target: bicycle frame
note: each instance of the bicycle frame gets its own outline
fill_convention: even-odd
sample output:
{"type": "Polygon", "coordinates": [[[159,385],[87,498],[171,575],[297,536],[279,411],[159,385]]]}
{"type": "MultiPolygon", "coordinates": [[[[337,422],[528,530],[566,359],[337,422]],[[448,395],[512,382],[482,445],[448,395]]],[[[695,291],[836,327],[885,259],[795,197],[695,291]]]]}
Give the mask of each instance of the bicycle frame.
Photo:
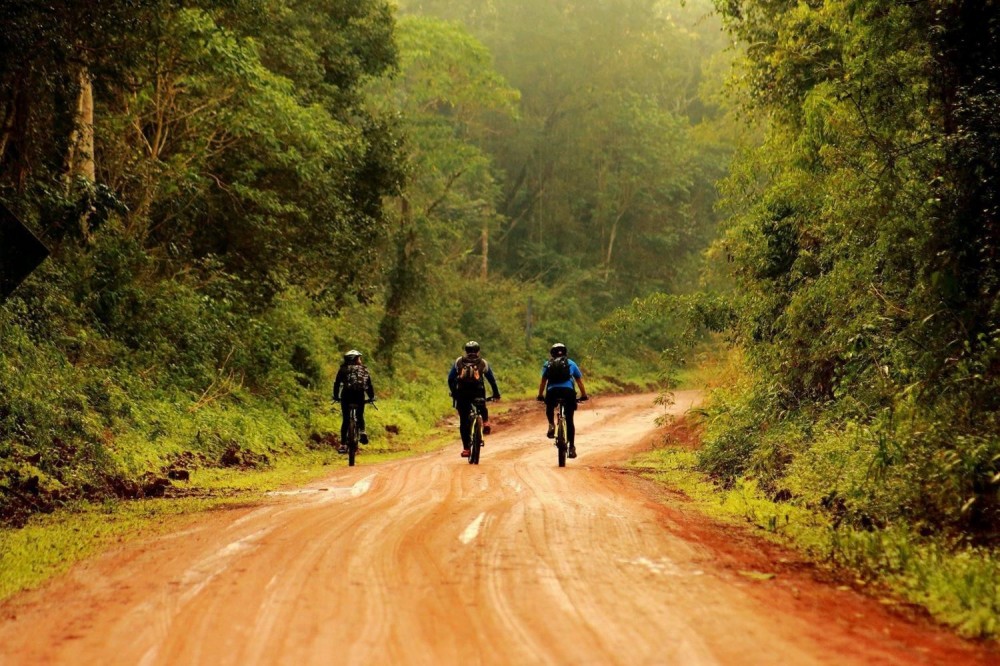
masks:
{"type": "Polygon", "coordinates": [[[357,418],[357,414],[358,404],[348,404],[348,420],[347,439],[346,443],[348,450],[348,462],[349,466],[354,466],[359,443],[359,436],[357,418]]]}
{"type": "MultiPolygon", "coordinates": [[[[553,423],[551,424],[554,429],[555,445],[558,451],[558,463],[559,467],[565,467],[567,455],[569,453],[570,445],[568,440],[566,423],[567,419],[566,406],[566,398],[557,397],[553,417],[553,423]]],[[[577,398],[574,390],[573,405],[589,400],[589,395],[583,395],[577,398]]],[[[575,449],[570,457],[576,458],[575,449]]],[[[547,395],[544,400],[548,406],[547,395]]],[[[539,400],[542,401],[543,397],[539,395],[539,400]]]]}
{"type": "Polygon", "coordinates": [[[480,407],[485,405],[485,403],[493,400],[493,398],[474,398],[471,402],[469,417],[469,426],[472,430],[469,434],[470,451],[469,460],[469,464],[479,464],[480,455],[483,442],[483,422],[480,407]]]}
{"type": "Polygon", "coordinates": [[[557,407],[555,413],[555,443],[558,453],[558,467],[565,467],[568,445],[565,421],[565,409],[564,400],[560,399],[557,402],[557,407]]]}
{"type": "MultiPolygon", "coordinates": [[[[356,403],[349,403],[345,406],[348,410],[348,420],[347,437],[345,443],[348,450],[348,462],[349,466],[354,466],[359,445],[359,433],[357,417],[357,412],[360,405],[356,403]]],[[[373,400],[366,400],[364,404],[370,404],[377,410],[373,400]]]]}

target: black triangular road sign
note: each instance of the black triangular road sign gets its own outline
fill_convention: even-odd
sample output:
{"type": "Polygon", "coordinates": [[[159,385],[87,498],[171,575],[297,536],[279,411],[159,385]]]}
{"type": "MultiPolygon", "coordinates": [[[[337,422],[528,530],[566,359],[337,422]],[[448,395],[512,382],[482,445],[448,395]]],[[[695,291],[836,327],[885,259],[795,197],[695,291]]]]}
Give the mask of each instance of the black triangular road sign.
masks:
{"type": "Polygon", "coordinates": [[[0,204],[0,302],[6,299],[16,288],[48,255],[49,251],[7,208],[0,204]]]}

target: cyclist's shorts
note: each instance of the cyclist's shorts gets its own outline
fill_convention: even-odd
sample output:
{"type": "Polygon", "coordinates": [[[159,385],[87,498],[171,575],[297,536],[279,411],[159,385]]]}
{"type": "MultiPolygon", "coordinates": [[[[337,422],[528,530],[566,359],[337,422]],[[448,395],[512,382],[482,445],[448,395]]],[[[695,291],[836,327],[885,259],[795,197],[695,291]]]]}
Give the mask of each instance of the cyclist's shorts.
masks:
{"type": "Polygon", "coordinates": [[[577,396],[574,389],[565,387],[557,387],[548,390],[545,397],[547,406],[556,406],[559,399],[563,399],[565,412],[569,412],[575,411],[577,404],[577,396]]]}

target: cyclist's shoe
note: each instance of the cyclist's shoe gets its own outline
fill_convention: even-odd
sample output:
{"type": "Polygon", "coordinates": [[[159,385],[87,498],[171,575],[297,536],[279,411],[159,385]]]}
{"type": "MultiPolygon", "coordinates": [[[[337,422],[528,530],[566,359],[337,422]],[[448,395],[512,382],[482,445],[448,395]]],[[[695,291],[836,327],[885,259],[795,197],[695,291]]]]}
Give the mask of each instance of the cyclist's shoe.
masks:
{"type": "Polygon", "coordinates": [[[361,432],[360,434],[359,432],[359,440],[360,444],[366,445],[369,443],[369,439],[367,434],[365,432],[361,432]]]}
{"type": "Polygon", "coordinates": [[[338,453],[343,454],[347,453],[349,448],[345,445],[347,444],[342,444],[337,449],[338,453]]]}
{"type": "Polygon", "coordinates": [[[570,444],[568,449],[567,456],[567,457],[571,458],[575,458],[577,457],[577,453],[574,444],[570,444]]]}
{"type": "Polygon", "coordinates": [[[491,425],[488,421],[484,421],[483,426],[483,434],[488,436],[491,432],[491,425]]]}
{"type": "Polygon", "coordinates": [[[471,450],[467,448],[464,448],[461,453],[461,457],[465,458],[466,457],[470,457],[471,453],[471,450]]]}
{"type": "Polygon", "coordinates": [[[554,439],[555,435],[555,428],[554,424],[550,423],[548,426],[546,437],[550,439],[554,439]]]}

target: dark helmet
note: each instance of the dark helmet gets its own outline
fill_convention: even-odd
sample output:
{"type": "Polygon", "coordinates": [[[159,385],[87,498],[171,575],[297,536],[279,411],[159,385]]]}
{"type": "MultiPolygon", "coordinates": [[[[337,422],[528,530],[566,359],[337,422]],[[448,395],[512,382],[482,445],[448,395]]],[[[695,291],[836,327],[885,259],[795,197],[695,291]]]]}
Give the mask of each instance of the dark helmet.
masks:
{"type": "Polygon", "coordinates": [[[565,344],[561,343],[556,343],[551,346],[550,350],[550,354],[553,358],[559,356],[567,356],[567,348],[565,344]]]}
{"type": "Polygon", "coordinates": [[[480,351],[480,345],[478,342],[470,340],[465,344],[464,349],[467,354],[478,354],[480,351]]]}
{"type": "Polygon", "coordinates": [[[344,354],[344,364],[352,364],[356,363],[357,359],[363,356],[361,352],[353,349],[344,354]]]}

